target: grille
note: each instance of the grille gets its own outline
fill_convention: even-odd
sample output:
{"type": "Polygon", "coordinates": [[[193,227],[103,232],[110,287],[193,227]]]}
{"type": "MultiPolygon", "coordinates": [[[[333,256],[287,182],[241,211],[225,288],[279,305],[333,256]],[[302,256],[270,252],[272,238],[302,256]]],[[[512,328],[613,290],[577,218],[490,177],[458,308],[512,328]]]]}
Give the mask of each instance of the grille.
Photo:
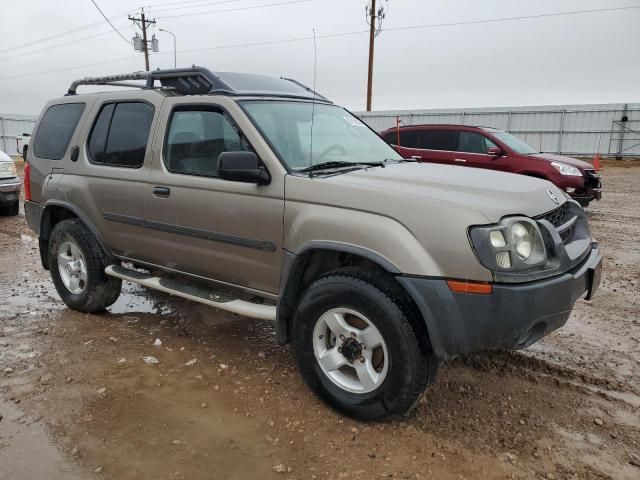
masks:
{"type": "MultiPolygon", "coordinates": [[[[541,220],[543,219],[549,221],[553,226],[557,228],[569,221],[572,217],[571,208],[569,202],[565,202],[563,205],[556,209],[545,214],[535,217],[536,220],[541,220]]],[[[564,244],[573,235],[575,228],[575,224],[559,234],[564,244]]]]}
{"type": "Polygon", "coordinates": [[[545,214],[535,217],[536,220],[541,220],[543,219],[548,221],[557,228],[561,226],[567,222],[571,217],[570,207],[569,202],[565,202],[562,206],[545,214]]]}
{"type": "Polygon", "coordinates": [[[585,178],[585,188],[601,188],[601,183],[600,176],[593,170],[584,170],[585,178]]]}

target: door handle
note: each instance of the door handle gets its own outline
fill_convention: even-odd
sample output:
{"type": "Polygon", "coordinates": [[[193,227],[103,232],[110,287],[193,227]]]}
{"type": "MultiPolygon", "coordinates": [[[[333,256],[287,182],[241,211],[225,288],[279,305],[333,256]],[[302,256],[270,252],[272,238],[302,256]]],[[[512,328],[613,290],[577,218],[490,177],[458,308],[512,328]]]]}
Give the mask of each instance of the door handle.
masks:
{"type": "Polygon", "coordinates": [[[170,188],[166,187],[157,186],[153,188],[153,195],[157,197],[166,198],[170,197],[170,188]]]}
{"type": "Polygon", "coordinates": [[[71,151],[70,158],[70,159],[72,162],[76,162],[78,160],[79,152],[79,148],[78,146],[74,146],[71,151]]]}
{"type": "Polygon", "coordinates": [[[455,162],[465,163],[468,161],[465,159],[461,159],[457,158],[456,157],[455,162]]]}

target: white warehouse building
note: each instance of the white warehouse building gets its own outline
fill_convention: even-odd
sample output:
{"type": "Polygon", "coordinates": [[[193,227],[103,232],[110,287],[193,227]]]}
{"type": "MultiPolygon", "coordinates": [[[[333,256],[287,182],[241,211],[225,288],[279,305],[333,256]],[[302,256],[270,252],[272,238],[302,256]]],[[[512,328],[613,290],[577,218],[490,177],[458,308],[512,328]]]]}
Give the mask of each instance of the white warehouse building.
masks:
{"type": "Polygon", "coordinates": [[[31,134],[36,122],[36,117],[32,116],[15,114],[6,114],[0,113],[0,150],[10,155],[16,155],[19,153],[16,149],[16,139],[26,133],[31,134]]]}
{"type": "Polygon", "coordinates": [[[397,119],[403,125],[436,124],[459,124],[492,127],[504,130],[519,137],[541,152],[580,156],[592,156],[599,152],[602,156],[623,157],[640,157],[640,103],[628,104],[604,104],[494,108],[379,111],[357,113],[370,127],[379,132],[396,126],[397,119]]]}

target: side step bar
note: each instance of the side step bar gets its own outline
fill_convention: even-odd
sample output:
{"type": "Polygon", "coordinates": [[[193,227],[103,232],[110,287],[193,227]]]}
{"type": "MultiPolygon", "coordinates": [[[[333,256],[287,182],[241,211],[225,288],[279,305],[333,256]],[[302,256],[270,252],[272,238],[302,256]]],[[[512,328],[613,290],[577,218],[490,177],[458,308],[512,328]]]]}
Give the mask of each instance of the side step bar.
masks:
{"type": "Polygon", "coordinates": [[[110,265],[105,268],[106,275],[118,278],[150,288],[208,305],[214,307],[240,315],[252,318],[266,320],[276,320],[276,306],[257,304],[223,295],[216,294],[200,287],[195,287],[172,280],[133,270],[116,265],[110,265]]]}

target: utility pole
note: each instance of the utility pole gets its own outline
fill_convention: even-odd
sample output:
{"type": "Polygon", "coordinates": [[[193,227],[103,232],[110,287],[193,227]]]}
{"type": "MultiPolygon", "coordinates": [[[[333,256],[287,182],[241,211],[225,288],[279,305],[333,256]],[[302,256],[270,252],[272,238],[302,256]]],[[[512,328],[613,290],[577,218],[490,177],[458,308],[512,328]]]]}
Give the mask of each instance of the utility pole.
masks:
{"type": "MultiPolygon", "coordinates": [[[[150,20],[145,17],[144,9],[142,9],[140,17],[128,16],[128,19],[134,22],[142,31],[142,37],[141,41],[136,41],[137,35],[133,38],[135,50],[140,50],[144,52],[145,64],[145,71],[150,71],[149,62],[149,42],[147,32],[148,26],[156,23],[155,18],[154,20],[150,20]]],[[[151,41],[153,50],[157,52],[157,41],[154,37],[151,41]]]]}
{"type": "Polygon", "coordinates": [[[376,8],[376,0],[371,0],[371,5],[366,7],[366,17],[370,27],[369,44],[368,74],[367,87],[367,103],[366,110],[371,112],[372,98],[373,71],[374,57],[375,37],[379,34],[382,29],[382,21],[385,17],[384,7],[376,8]]]}

